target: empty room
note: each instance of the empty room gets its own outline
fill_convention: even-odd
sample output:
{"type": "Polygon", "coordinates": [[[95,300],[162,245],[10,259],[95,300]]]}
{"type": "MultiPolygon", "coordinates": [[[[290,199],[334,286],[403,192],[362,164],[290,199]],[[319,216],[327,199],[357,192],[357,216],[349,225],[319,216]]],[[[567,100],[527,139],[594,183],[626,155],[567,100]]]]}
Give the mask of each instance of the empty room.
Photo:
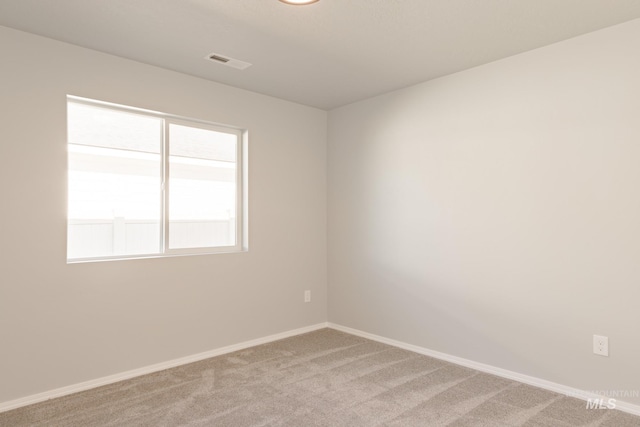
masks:
{"type": "Polygon", "coordinates": [[[640,427],[640,0],[0,0],[1,233],[3,245],[0,280],[0,426],[554,426],[640,427]]]}

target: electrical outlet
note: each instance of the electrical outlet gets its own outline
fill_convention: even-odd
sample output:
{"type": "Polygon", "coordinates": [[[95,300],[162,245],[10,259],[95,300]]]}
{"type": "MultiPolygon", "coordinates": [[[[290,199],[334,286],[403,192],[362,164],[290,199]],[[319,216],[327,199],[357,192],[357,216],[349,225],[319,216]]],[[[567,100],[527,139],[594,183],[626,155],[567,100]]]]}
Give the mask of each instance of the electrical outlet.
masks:
{"type": "Polygon", "coordinates": [[[593,335],[593,350],[594,354],[605,356],[608,356],[609,354],[608,337],[596,335],[593,335]]]}
{"type": "Polygon", "coordinates": [[[306,290],[304,293],[304,302],[307,303],[311,302],[311,292],[310,290],[306,290]]]}

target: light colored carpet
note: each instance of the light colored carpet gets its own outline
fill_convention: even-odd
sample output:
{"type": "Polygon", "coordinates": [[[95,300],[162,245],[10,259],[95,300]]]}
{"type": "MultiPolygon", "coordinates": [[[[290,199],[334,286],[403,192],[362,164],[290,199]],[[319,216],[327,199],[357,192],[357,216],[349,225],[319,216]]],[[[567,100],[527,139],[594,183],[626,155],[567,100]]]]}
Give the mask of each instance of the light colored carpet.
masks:
{"type": "Polygon", "coordinates": [[[449,426],[453,427],[546,426],[588,426],[615,427],[640,426],[640,418],[619,411],[587,409],[584,401],[572,398],[329,329],[318,331],[122,382],[0,414],[1,426],[257,426],[449,426]]]}

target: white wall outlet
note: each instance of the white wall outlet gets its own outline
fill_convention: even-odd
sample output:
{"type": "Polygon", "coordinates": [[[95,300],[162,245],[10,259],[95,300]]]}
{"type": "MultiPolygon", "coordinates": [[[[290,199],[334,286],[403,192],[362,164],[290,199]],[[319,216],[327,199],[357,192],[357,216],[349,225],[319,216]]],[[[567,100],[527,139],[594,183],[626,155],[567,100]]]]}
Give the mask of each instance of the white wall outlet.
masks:
{"type": "Polygon", "coordinates": [[[593,350],[594,354],[605,356],[608,356],[609,354],[608,337],[596,335],[593,335],[593,350]]]}
{"type": "Polygon", "coordinates": [[[311,292],[310,290],[306,290],[304,293],[304,302],[307,303],[311,302],[311,292]]]}

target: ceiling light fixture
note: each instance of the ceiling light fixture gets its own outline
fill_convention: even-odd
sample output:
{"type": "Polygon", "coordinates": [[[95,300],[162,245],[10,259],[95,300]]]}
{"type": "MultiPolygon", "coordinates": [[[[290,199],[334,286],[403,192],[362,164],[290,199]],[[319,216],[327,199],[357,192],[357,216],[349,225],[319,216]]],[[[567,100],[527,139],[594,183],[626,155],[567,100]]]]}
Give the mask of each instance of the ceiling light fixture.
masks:
{"type": "Polygon", "coordinates": [[[320,0],[280,0],[281,2],[292,5],[306,5],[314,3],[320,0]]]}

